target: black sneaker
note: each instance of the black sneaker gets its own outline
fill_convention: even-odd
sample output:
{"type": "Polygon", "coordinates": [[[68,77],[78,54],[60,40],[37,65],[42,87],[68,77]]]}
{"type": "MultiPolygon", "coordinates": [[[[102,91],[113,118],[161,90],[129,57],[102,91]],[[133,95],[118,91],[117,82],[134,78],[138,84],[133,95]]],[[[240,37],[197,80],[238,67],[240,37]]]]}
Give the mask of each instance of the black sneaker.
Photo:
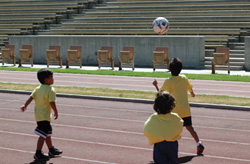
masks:
{"type": "Polygon", "coordinates": [[[34,155],[34,159],[37,160],[49,160],[50,158],[50,157],[45,155],[42,153],[37,153],[34,155]]]}
{"type": "Polygon", "coordinates": [[[199,144],[199,146],[197,146],[197,154],[200,155],[202,154],[205,148],[204,148],[203,144],[199,144]]]}
{"type": "Polygon", "coordinates": [[[50,147],[49,153],[48,153],[50,157],[55,157],[53,156],[58,155],[62,154],[63,151],[57,149],[53,147],[51,149],[50,147]]]}

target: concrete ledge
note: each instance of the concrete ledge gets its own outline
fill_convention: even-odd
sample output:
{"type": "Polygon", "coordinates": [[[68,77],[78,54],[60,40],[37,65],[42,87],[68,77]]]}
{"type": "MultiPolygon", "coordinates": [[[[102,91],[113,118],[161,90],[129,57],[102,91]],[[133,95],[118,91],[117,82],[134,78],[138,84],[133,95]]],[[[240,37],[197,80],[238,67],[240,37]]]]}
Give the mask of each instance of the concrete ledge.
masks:
{"type": "MultiPolygon", "coordinates": [[[[130,102],[134,103],[153,104],[153,100],[139,99],[127,98],[111,97],[97,96],[81,95],[65,94],[57,93],[57,97],[69,98],[88,99],[94,100],[111,101],[130,102]]],[[[212,108],[228,110],[233,110],[246,111],[250,111],[250,107],[240,106],[221,105],[214,104],[198,103],[190,103],[190,106],[193,107],[208,108],[212,108]]],[[[17,94],[21,94],[30,95],[31,93],[30,91],[12,90],[8,90],[0,89],[0,93],[6,93],[17,94]]]]}
{"type": "MultiPolygon", "coordinates": [[[[103,45],[109,46],[113,46],[113,55],[115,66],[118,66],[120,54],[120,50],[125,46],[131,46],[135,47],[134,55],[135,59],[135,67],[147,67],[152,68],[153,52],[155,49],[155,47],[169,47],[169,58],[177,57],[181,59],[183,63],[184,68],[190,68],[200,69],[204,67],[204,63],[205,51],[204,49],[205,45],[205,41],[203,36],[199,36],[195,35],[191,36],[187,36],[175,35],[177,36],[159,35],[155,34],[155,35],[91,35],[27,35],[23,36],[19,35],[13,36],[9,36],[9,44],[15,45],[15,52],[18,62],[19,54],[19,49],[25,44],[29,45],[33,45],[33,62],[36,64],[46,64],[46,49],[48,49],[50,45],[57,45],[61,46],[61,53],[63,64],[66,65],[67,51],[72,45],[82,45],[82,64],[86,66],[98,66],[97,57],[97,52],[103,45]]],[[[150,30],[151,32],[154,30],[150,30]]]]}

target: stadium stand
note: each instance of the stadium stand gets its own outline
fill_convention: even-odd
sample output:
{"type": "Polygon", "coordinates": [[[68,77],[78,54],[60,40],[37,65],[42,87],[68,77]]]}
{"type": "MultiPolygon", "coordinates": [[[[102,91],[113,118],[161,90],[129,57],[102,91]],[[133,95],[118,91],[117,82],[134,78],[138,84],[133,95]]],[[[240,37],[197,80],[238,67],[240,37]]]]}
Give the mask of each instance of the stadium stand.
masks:
{"type": "Polygon", "coordinates": [[[37,35],[120,35],[156,35],[152,29],[152,21],[157,17],[162,16],[167,18],[170,23],[170,28],[167,35],[200,35],[206,38],[204,66],[210,70],[214,52],[217,47],[230,47],[230,52],[229,57],[231,70],[236,69],[243,69],[244,57],[244,36],[249,36],[250,22],[250,3],[246,0],[161,0],[154,1],[152,0],[108,0],[104,1],[100,0],[14,0],[10,1],[4,0],[0,0],[0,45],[4,46],[8,42],[7,35],[24,35],[28,34],[37,35]]]}
{"type": "Polygon", "coordinates": [[[140,0],[118,0],[114,1],[109,1],[104,5],[100,5],[91,10],[87,10],[86,12],[74,16],[72,21],[62,22],[61,27],[51,28],[50,34],[62,35],[64,34],[68,35],[71,34],[84,35],[88,34],[95,35],[155,35],[152,29],[152,21],[159,16],[164,16],[170,21],[170,29],[166,35],[201,35],[205,37],[206,58],[204,60],[204,65],[211,70],[211,62],[213,58],[213,53],[217,47],[230,47],[230,57],[232,69],[243,69],[244,59],[244,36],[249,34],[249,24],[250,5],[248,1],[242,0],[237,1],[229,0],[217,0],[191,1],[187,0],[169,1],[158,0],[160,1],[140,0]]]}
{"type": "Polygon", "coordinates": [[[94,3],[98,0],[14,0],[10,1],[4,0],[0,0],[0,46],[2,47],[8,43],[8,35],[20,35],[31,34],[36,35],[40,31],[44,30],[49,29],[51,24],[60,24],[62,19],[67,19],[71,18],[71,15],[75,13],[82,13],[82,10],[91,6],[94,3]]]}

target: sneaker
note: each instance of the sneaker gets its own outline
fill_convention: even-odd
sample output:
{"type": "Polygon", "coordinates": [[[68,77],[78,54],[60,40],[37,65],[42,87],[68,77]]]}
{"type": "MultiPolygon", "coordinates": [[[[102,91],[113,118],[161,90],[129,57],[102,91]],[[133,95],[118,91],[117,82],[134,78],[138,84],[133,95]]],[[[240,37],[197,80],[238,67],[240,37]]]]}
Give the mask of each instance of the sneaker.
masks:
{"type": "Polygon", "coordinates": [[[49,160],[50,159],[49,156],[47,156],[42,153],[37,153],[34,155],[34,159],[37,160],[49,160]]]}
{"type": "Polygon", "coordinates": [[[203,144],[199,144],[199,146],[197,146],[197,153],[198,155],[202,154],[205,148],[204,148],[203,144]]]}
{"type": "Polygon", "coordinates": [[[50,147],[49,153],[48,153],[50,157],[55,157],[53,156],[58,155],[62,154],[63,151],[57,149],[53,147],[51,149],[50,147]]]}

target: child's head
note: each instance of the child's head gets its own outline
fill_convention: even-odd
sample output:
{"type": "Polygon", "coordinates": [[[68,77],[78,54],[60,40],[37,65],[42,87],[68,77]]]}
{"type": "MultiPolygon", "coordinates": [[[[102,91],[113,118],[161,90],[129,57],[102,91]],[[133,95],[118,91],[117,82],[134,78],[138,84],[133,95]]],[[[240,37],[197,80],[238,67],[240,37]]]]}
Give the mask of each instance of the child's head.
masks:
{"type": "Polygon", "coordinates": [[[169,68],[171,72],[172,76],[178,76],[182,69],[182,63],[180,59],[178,58],[174,58],[170,61],[169,68]]]}
{"type": "Polygon", "coordinates": [[[46,79],[52,78],[50,77],[54,74],[53,73],[51,70],[47,69],[40,69],[37,73],[37,77],[39,81],[41,84],[45,84],[46,83],[46,79]]]}
{"type": "Polygon", "coordinates": [[[159,114],[166,114],[171,112],[175,106],[175,99],[172,95],[165,92],[160,92],[156,94],[156,99],[155,97],[154,105],[153,107],[155,111],[159,114]]]}

